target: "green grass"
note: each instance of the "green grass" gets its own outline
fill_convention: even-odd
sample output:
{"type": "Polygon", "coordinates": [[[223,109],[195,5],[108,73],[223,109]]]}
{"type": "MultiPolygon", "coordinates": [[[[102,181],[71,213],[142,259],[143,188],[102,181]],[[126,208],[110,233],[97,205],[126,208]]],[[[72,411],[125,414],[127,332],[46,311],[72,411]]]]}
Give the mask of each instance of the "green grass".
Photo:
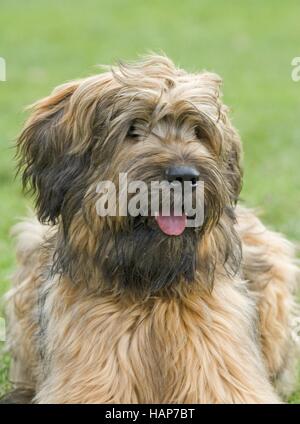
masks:
{"type": "MultiPolygon", "coordinates": [[[[291,81],[291,59],[300,55],[299,1],[253,0],[245,2],[229,0],[154,0],[150,1],[134,0],[84,0],[55,0],[50,2],[34,0],[2,0],[0,8],[0,56],[5,58],[7,63],[7,82],[0,82],[0,295],[9,287],[9,275],[14,267],[14,256],[9,231],[18,218],[26,213],[26,206],[31,203],[21,195],[19,180],[14,181],[13,143],[25,117],[23,110],[24,106],[45,95],[56,85],[67,80],[94,73],[96,64],[111,63],[118,58],[131,59],[150,50],[163,51],[172,57],[176,63],[192,71],[204,68],[218,72],[224,79],[224,99],[232,108],[233,121],[240,131],[245,147],[245,180],[242,198],[249,206],[261,206],[265,212],[265,221],[274,228],[287,234],[291,239],[300,241],[300,215],[299,204],[300,182],[299,151],[300,129],[299,123],[300,101],[300,83],[291,81]]],[[[0,359],[0,394],[7,388],[6,372],[8,360],[7,356],[0,359]]],[[[295,403],[300,403],[300,389],[290,400],[295,403]]]]}

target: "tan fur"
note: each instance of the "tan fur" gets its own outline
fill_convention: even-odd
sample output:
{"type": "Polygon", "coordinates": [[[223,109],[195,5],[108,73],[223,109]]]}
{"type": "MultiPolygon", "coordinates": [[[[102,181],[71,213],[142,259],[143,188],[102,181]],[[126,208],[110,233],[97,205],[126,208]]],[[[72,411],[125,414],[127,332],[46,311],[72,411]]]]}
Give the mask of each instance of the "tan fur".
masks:
{"type": "Polygon", "coordinates": [[[36,348],[34,343],[36,332],[36,323],[37,317],[34,315],[37,308],[39,282],[38,273],[40,258],[40,251],[44,236],[47,232],[48,228],[42,225],[34,218],[29,220],[21,222],[15,226],[12,233],[17,241],[16,247],[17,257],[20,266],[15,276],[16,285],[6,294],[8,321],[8,347],[12,355],[13,363],[10,374],[10,378],[16,385],[24,387],[34,387],[37,373],[36,369],[37,365],[37,358],[35,352],[36,348]]]}
{"type": "MultiPolygon", "coordinates": [[[[101,297],[87,296],[82,288],[75,288],[67,281],[48,281],[51,292],[46,307],[50,322],[48,338],[44,340],[49,350],[45,366],[53,371],[39,369],[39,357],[36,344],[36,293],[39,283],[34,277],[34,270],[24,264],[38,252],[32,249],[34,240],[45,232],[37,222],[34,230],[27,234],[29,248],[27,257],[23,255],[23,273],[9,297],[14,306],[10,311],[11,332],[10,339],[16,342],[10,347],[24,367],[14,378],[16,382],[24,383],[24,376],[30,375],[32,384],[37,391],[36,402],[49,403],[71,402],[78,403],[121,402],[254,403],[277,402],[276,397],[261,365],[255,338],[255,329],[248,327],[255,310],[256,297],[252,298],[252,289],[257,294],[259,313],[259,333],[262,340],[262,347],[270,376],[283,372],[283,367],[288,364],[286,358],[291,341],[288,322],[292,312],[292,290],[295,267],[286,241],[266,230],[253,214],[240,208],[240,229],[245,245],[245,261],[247,261],[247,249],[260,255],[263,238],[265,250],[269,244],[274,257],[267,256],[274,270],[257,278],[258,285],[247,290],[247,282],[237,279],[233,281],[219,281],[210,296],[198,290],[184,293],[177,297],[164,298],[154,297],[140,303],[109,294],[101,297]],[[285,275],[278,274],[280,264],[275,255],[284,255],[285,275]],[[29,374],[23,374],[23,370],[30,370],[29,374]],[[24,279],[26,273],[30,278],[24,279]]],[[[20,237],[24,239],[26,228],[20,228],[20,237]]],[[[28,227],[33,230],[33,222],[28,227]]]]}
{"type": "MultiPolygon", "coordinates": [[[[19,152],[24,184],[30,186],[36,194],[37,216],[45,225],[33,220],[19,224],[16,229],[19,268],[7,298],[8,344],[13,357],[12,378],[17,387],[29,387],[35,394],[34,403],[277,403],[291,390],[290,376],[296,353],[292,330],[295,313],[294,294],[298,271],[293,246],[281,236],[266,229],[253,212],[236,204],[241,187],[242,174],[240,138],[230,122],[227,109],[221,101],[219,76],[209,73],[189,74],[178,68],[167,58],[155,56],[129,66],[121,65],[103,74],[66,84],[35,105],[33,112],[19,139],[19,152]],[[131,179],[151,180],[159,177],[169,163],[194,163],[206,177],[205,201],[209,204],[209,212],[201,229],[202,233],[193,252],[198,260],[192,283],[179,274],[176,282],[151,291],[151,281],[140,281],[140,273],[128,269],[134,283],[138,282],[143,288],[143,295],[123,286],[115,275],[109,280],[103,271],[115,237],[128,228],[128,219],[121,216],[102,218],[95,216],[96,186],[99,179],[116,181],[120,172],[126,171],[131,179]],[[141,142],[132,139],[128,130],[133,121],[141,142]],[[242,263],[238,258],[242,246],[242,263]]],[[[173,263],[182,245],[179,240],[161,239],[165,246],[161,251],[158,243],[148,256],[138,252],[137,270],[150,272],[146,266],[154,256],[164,255],[169,247],[173,263]]],[[[138,243],[133,252],[132,259],[139,248],[138,243]]],[[[133,248],[128,242],[126,252],[133,248]]]]}
{"type": "Polygon", "coordinates": [[[239,231],[244,243],[244,274],[249,282],[249,288],[255,295],[258,307],[260,326],[260,335],[263,353],[267,362],[269,375],[281,394],[288,395],[291,391],[297,375],[295,367],[296,358],[299,357],[299,348],[293,339],[292,334],[295,324],[295,318],[299,316],[299,307],[295,301],[294,294],[298,288],[299,274],[298,262],[295,258],[295,247],[280,234],[267,230],[253,213],[246,210],[240,209],[239,231]],[[258,271],[254,265],[262,269],[258,271]]]}

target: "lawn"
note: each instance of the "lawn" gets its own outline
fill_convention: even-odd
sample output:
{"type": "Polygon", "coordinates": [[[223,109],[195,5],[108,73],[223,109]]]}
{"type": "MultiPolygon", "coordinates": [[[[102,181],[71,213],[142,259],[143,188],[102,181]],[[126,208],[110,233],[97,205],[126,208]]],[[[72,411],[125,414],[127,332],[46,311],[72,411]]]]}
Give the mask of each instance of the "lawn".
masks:
{"type": "MultiPolygon", "coordinates": [[[[0,296],[9,288],[9,276],[14,268],[14,257],[9,230],[18,218],[25,214],[30,201],[21,194],[19,179],[14,180],[14,141],[25,118],[24,107],[39,98],[46,95],[54,86],[65,81],[97,72],[96,64],[111,63],[119,58],[132,59],[148,51],[164,51],[178,64],[192,71],[207,69],[219,73],[224,79],[224,99],[231,106],[233,120],[243,138],[245,153],[245,178],[242,198],[249,206],[260,206],[264,211],[264,219],[270,226],[285,233],[293,240],[300,241],[300,177],[299,154],[300,132],[300,83],[293,82],[291,76],[291,60],[300,54],[299,1],[253,0],[245,2],[229,0],[154,0],[150,2],[139,0],[70,0],[49,2],[34,0],[2,0],[0,7],[0,57],[5,58],[7,65],[7,82],[0,82],[0,296]]],[[[0,395],[7,386],[7,365],[10,359],[6,356],[0,359],[0,395]]],[[[300,403],[300,384],[299,389],[291,398],[291,402],[300,403]]]]}

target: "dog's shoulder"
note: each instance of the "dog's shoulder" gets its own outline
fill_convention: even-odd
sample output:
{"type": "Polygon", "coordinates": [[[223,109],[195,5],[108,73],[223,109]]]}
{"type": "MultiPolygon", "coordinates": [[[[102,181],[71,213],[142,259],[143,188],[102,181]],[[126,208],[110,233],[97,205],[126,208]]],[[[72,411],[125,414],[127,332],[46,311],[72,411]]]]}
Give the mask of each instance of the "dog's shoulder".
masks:
{"type": "Polygon", "coordinates": [[[265,284],[267,275],[270,277],[281,275],[294,286],[299,279],[299,265],[296,256],[296,246],[283,235],[277,232],[272,230],[265,226],[259,217],[260,212],[243,206],[236,207],[236,220],[237,218],[236,228],[242,243],[243,258],[242,265],[245,278],[250,281],[258,283],[261,276],[265,284]]]}
{"type": "Polygon", "coordinates": [[[17,223],[12,229],[11,233],[15,240],[16,244],[16,253],[17,259],[20,264],[28,263],[28,260],[33,258],[41,251],[41,247],[49,240],[54,236],[57,230],[56,226],[52,226],[40,223],[36,217],[32,216],[24,219],[17,223]]]}

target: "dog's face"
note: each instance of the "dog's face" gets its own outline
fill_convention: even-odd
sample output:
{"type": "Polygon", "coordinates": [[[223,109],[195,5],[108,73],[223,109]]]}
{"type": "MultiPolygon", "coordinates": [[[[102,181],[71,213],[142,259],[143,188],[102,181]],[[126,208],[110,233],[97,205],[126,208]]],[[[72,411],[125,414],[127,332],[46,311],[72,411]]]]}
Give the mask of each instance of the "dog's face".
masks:
{"type": "MultiPolygon", "coordinates": [[[[58,223],[58,238],[55,245],[57,270],[68,274],[74,281],[84,281],[95,286],[102,280],[107,286],[124,287],[134,291],[152,293],[180,282],[184,284],[197,279],[208,285],[212,283],[215,270],[220,265],[232,271],[238,266],[238,242],[235,235],[233,207],[241,189],[240,140],[228,118],[226,109],[221,102],[219,90],[220,80],[214,73],[189,74],[178,69],[165,57],[153,56],[137,64],[119,67],[100,75],[61,86],[49,97],[37,103],[33,114],[19,139],[20,166],[23,170],[24,186],[30,185],[37,194],[36,200],[38,216],[42,222],[58,223]],[[170,216],[163,218],[159,208],[156,216],[120,216],[119,212],[111,216],[99,216],[96,206],[99,196],[98,185],[101,180],[115,183],[116,193],[120,195],[119,174],[126,174],[128,182],[143,181],[148,188],[153,181],[177,181],[195,186],[202,181],[204,189],[204,217],[200,227],[187,227],[185,209],[180,217],[170,216]]],[[[118,207],[127,207],[132,195],[117,197],[118,207]]]]}

